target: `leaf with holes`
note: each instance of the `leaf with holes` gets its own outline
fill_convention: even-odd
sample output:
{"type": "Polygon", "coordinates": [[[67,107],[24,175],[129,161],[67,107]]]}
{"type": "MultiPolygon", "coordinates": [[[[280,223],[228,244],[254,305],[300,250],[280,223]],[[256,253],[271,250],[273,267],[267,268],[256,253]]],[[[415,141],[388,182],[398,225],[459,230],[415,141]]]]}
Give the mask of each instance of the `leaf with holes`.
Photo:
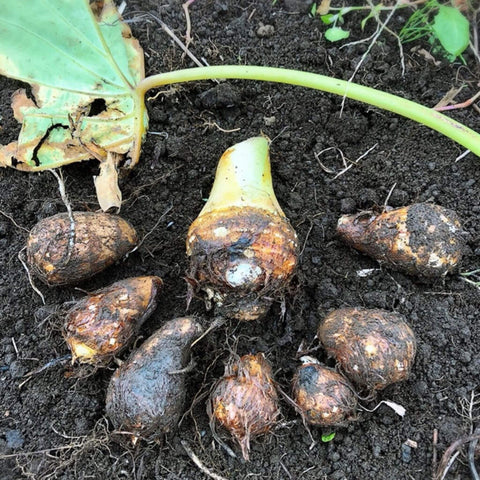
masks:
{"type": "Polygon", "coordinates": [[[31,87],[32,98],[23,88],[13,95],[12,106],[15,117],[22,125],[18,141],[0,147],[0,165],[27,171],[44,170],[87,159],[97,158],[101,163],[100,175],[97,179],[97,191],[102,208],[120,207],[120,193],[116,185],[118,164],[125,154],[128,158],[126,166],[131,167],[138,162],[142,138],[145,133],[148,120],[145,109],[143,96],[137,92],[136,85],[144,78],[143,51],[127,25],[122,22],[112,0],[98,0],[91,3],[87,0],[0,0],[0,74],[29,83],[31,87]]]}

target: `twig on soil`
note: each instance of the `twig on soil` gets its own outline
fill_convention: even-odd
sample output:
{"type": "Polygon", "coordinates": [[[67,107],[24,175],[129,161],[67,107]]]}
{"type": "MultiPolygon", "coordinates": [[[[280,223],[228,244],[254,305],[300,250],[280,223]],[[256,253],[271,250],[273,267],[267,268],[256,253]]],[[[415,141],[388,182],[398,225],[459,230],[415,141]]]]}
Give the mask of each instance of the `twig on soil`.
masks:
{"type": "Polygon", "coordinates": [[[472,152],[469,150],[467,150],[464,152],[455,159],[455,163],[462,159],[470,153],[472,152]]]}
{"type": "Polygon", "coordinates": [[[473,433],[475,436],[475,434],[479,437],[476,439],[471,441],[469,446],[468,455],[468,460],[471,473],[474,480],[480,480],[480,477],[476,468],[475,463],[475,453],[476,447],[478,443],[478,439],[480,438],[480,426],[477,426],[473,433]]]}
{"type": "MultiPolygon", "coordinates": [[[[293,480],[293,478],[291,474],[287,468],[281,460],[280,459],[279,463],[282,468],[287,475],[290,480],[293,480]]],[[[285,454],[281,457],[283,458],[286,454],[285,454]]]]}
{"type": "Polygon", "coordinates": [[[474,414],[474,409],[480,406],[480,393],[478,394],[472,389],[469,399],[465,398],[461,398],[459,404],[460,402],[461,411],[457,411],[461,417],[466,419],[469,423],[470,429],[469,433],[472,434],[474,429],[473,425],[480,417],[476,415],[476,410],[474,414]]]}
{"type": "Polygon", "coordinates": [[[174,167],[163,175],[159,176],[149,183],[142,185],[135,189],[129,197],[122,202],[122,204],[126,204],[132,201],[131,207],[140,196],[143,191],[152,187],[158,183],[166,179],[176,171],[183,167],[182,163],[180,165],[174,167]]]}
{"type": "Polygon", "coordinates": [[[11,337],[11,339],[16,355],[18,359],[20,355],[19,354],[18,348],[16,344],[15,339],[14,337],[11,337]]]}
{"type": "Polygon", "coordinates": [[[74,472],[78,463],[90,452],[96,450],[105,449],[111,457],[113,455],[108,446],[110,438],[108,432],[108,425],[106,419],[102,417],[95,425],[93,429],[89,434],[82,436],[70,436],[60,433],[52,427],[52,431],[71,442],[67,444],[41,450],[21,452],[10,454],[0,455],[0,459],[14,458],[17,462],[18,467],[27,478],[40,478],[44,480],[55,479],[59,478],[59,474],[69,469],[70,472],[74,472]],[[37,468],[34,474],[30,472],[27,465],[20,462],[20,459],[28,459],[34,456],[39,456],[41,455],[45,461],[41,461],[41,472],[37,468]]]}
{"type": "Polygon", "coordinates": [[[45,364],[29,372],[24,375],[25,380],[18,385],[20,389],[24,384],[28,382],[32,376],[36,375],[52,367],[62,364],[66,363],[72,360],[72,354],[68,354],[61,357],[55,358],[49,361],[45,364]]]}
{"type": "Polygon", "coordinates": [[[329,150],[334,149],[339,151],[341,156],[344,167],[341,171],[336,174],[330,181],[334,181],[360,162],[364,158],[379,145],[377,143],[371,147],[361,155],[355,160],[350,162],[350,165],[347,165],[347,162],[342,151],[336,147],[330,147],[325,149],[318,153],[314,153],[315,157],[319,164],[322,169],[328,173],[333,174],[336,172],[330,169],[329,169],[323,165],[319,159],[319,155],[329,150]]]}
{"type": "MultiPolygon", "coordinates": [[[[461,411],[458,412],[460,416],[464,418],[469,422],[469,434],[480,434],[480,424],[474,430],[474,424],[480,417],[477,413],[477,410],[480,405],[480,395],[475,390],[471,390],[470,398],[461,398],[460,403],[461,411]]],[[[471,473],[474,480],[480,480],[480,477],[475,465],[475,452],[478,440],[473,440],[469,446],[467,457],[471,473]]]]}
{"type": "MultiPolygon", "coordinates": [[[[389,21],[390,21],[391,17],[396,10],[398,6],[402,6],[400,0],[393,7],[387,8],[392,11],[387,18],[386,22],[382,22],[380,18],[379,13],[375,11],[375,5],[370,1],[368,1],[368,7],[374,15],[375,19],[377,23],[377,28],[375,32],[369,37],[358,41],[350,42],[341,46],[341,49],[349,46],[361,43],[365,43],[373,39],[371,46],[375,43],[383,28],[395,38],[397,42],[399,50],[400,61],[402,73],[402,77],[406,76],[405,75],[405,64],[403,48],[402,42],[398,34],[386,26],[389,21]]],[[[364,58],[362,57],[360,64],[364,61],[364,58]]],[[[382,8],[382,10],[388,10],[386,8],[382,8]]]]}
{"type": "Polygon", "coordinates": [[[210,324],[210,325],[201,336],[196,339],[192,344],[191,342],[190,348],[192,348],[212,331],[216,329],[221,327],[227,323],[227,318],[223,317],[216,317],[210,324]]]}
{"type": "Polygon", "coordinates": [[[318,467],[316,466],[318,465],[312,465],[312,466],[308,468],[301,472],[298,478],[300,479],[301,477],[310,471],[318,467]]]}
{"type": "Polygon", "coordinates": [[[160,473],[159,469],[161,468],[168,472],[169,473],[171,477],[176,479],[181,480],[179,476],[177,474],[160,463],[163,459],[162,456],[158,456],[155,462],[155,480],[162,480],[166,477],[160,475],[160,473]]]}
{"type": "Polygon", "coordinates": [[[438,430],[435,428],[433,431],[433,437],[432,442],[433,446],[432,459],[432,479],[435,480],[437,468],[437,455],[438,435],[438,430]]]}
{"type": "Polygon", "coordinates": [[[215,121],[208,120],[203,122],[206,127],[215,127],[220,131],[224,133],[231,133],[236,132],[241,130],[241,128],[240,127],[232,129],[224,129],[218,125],[215,121]]]}
{"type": "Polygon", "coordinates": [[[181,440],[181,444],[187,454],[190,458],[200,470],[204,474],[215,480],[227,480],[226,478],[219,475],[213,472],[204,465],[203,464],[196,454],[195,454],[186,441],[181,440]]]}
{"type": "Polygon", "coordinates": [[[25,270],[26,271],[29,282],[33,290],[39,295],[41,299],[43,304],[45,305],[45,299],[41,291],[36,287],[34,283],[28,267],[24,259],[23,253],[26,249],[26,245],[18,254],[18,258],[25,270]]]}
{"type": "Polygon", "coordinates": [[[445,111],[465,108],[473,104],[480,96],[480,91],[474,95],[474,96],[467,100],[463,102],[451,105],[438,106],[434,107],[434,110],[439,111],[445,111]]]}
{"type": "Polygon", "coordinates": [[[310,225],[306,235],[305,234],[305,239],[301,249],[299,253],[299,257],[302,257],[304,251],[308,242],[308,239],[315,225],[314,224],[313,220],[317,217],[318,217],[324,214],[320,212],[310,217],[308,217],[297,224],[297,228],[299,226],[307,220],[310,222],[310,225]]]}
{"type": "Polygon", "coordinates": [[[459,438],[449,446],[443,455],[441,461],[434,477],[434,480],[443,480],[451,467],[460,453],[460,448],[464,445],[474,441],[478,441],[480,438],[480,429],[479,432],[459,438]]]}
{"type": "Polygon", "coordinates": [[[171,29],[162,21],[157,17],[151,14],[150,14],[160,25],[163,30],[167,33],[182,50],[196,65],[200,67],[205,67],[188,48],[188,42],[185,46],[181,41],[171,29]]]}
{"type": "Polygon", "coordinates": [[[459,87],[454,87],[450,88],[442,98],[433,108],[436,110],[441,107],[447,106],[448,105],[452,103],[456,97],[460,92],[466,85],[467,84],[464,84],[459,87]]]}
{"type": "Polygon", "coordinates": [[[360,404],[360,408],[365,411],[372,413],[374,412],[383,404],[387,406],[393,410],[396,414],[402,417],[404,417],[406,410],[403,406],[395,402],[388,400],[382,400],[372,409],[368,409],[360,404]]]}
{"type": "Polygon", "coordinates": [[[480,289],[480,280],[477,280],[478,277],[480,273],[480,269],[479,269],[468,272],[460,273],[460,278],[464,281],[480,289]],[[472,275],[474,279],[475,277],[475,280],[469,279],[472,275]]]}
{"type": "Polygon", "coordinates": [[[324,153],[331,150],[335,150],[338,151],[341,157],[343,164],[345,168],[347,167],[347,163],[344,155],[342,150],[337,147],[329,147],[324,149],[319,152],[318,153],[314,152],[315,159],[316,159],[319,165],[326,173],[330,174],[334,174],[337,173],[333,170],[327,167],[320,161],[319,157],[324,153]]]}
{"type": "MultiPolygon", "coordinates": [[[[139,14],[138,16],[134,16],[131,20],[127,20],[126,23],[132,23],[143,18],[150,18],[156,21],[160,26],[171,38],[192,61],[199,67],[205,67],[195,56],[188,48],[188,44],[184,45],[178,37],[160,18],[153,14],[149,12],[143,12],[131,12],[132,15],[139,14]]],[[[218,83],[218,80],[215,81],[218,83]]]]}
{"type": "Polygon", "coordinates": [[[398,183],[394,183],[394,184],[391,188],[385,200],[384,204],[383,211],[386,211],[388,204],[388,202],[397,184],[398,183]]]}

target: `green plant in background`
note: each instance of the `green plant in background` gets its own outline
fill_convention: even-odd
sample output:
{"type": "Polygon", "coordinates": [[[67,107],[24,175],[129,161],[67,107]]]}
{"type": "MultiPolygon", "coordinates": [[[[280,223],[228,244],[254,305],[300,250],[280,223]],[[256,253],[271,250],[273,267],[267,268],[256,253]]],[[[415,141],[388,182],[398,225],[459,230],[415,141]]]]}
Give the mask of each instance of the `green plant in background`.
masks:
{"type": "MultiPolygon", "coordinates": [[[[384,10],[391,10],[398,7],[391,7],[385,6],[381,3],[376,5],[372,4],[368,6],[355,6],[336,8],[330,6],[330,0],[323,0],[318,7],[314,4],[315,9],[311,11],[313,15],[319,14],[322,22],[330,27],[325,32],[325,38],[331,42],[335,42],[350,37],[350,31],[338,26],[344,24],[344,16],[351,12],[368,10],[370,12],[361,20],[361,29],[363,30],[369,19],[374,18],[378,18],[379,13],[384,10]]],[[[408,6],[403,4],[399,6],[408,6]]]]}
{"type": "MultiPolygon", "coordinates": [[[[341,27],[337,26],[337,24],[343,24],[343,13],[345,13],[341,11],[336,14],[332,14],[322,15],[321,18],[322,22],[327,25],[331,25],[325,32],[325,37],[329,42],[334,42],[348,38],[350,35],[350,31],[345,30],[341,27]]],[[[350,10],[345,8],[344,10],[350,10]]]]}
{"type": "Polygon", "coordinates": [[[469,45],[470,37],[469,22],[465,16],[455,7],[440,4],[437,0],[429,0],[423,7],[417,10],[411,15],[399,34],[402,43],[410,42],[421,38],[428,37],[429,41],[435,46],[439,43],[445,56],[451,61],[453,61],[464,52],[469,45]]]}
{"type": "Polygon", "coordinates": [[[117,183],[117,169],[120,164],[131,169],[138,161],[142,141],[149,124],[143,97],[149,89],[182,82],[218,79],[238,79],[277,82],[317,89],[360,101],[404,116],[440,132],[480,156],[480,134],[434,110],[394,95],[346,81],[307,72],[261,66],[231,65],[194,68],[162,73],[145,78],[143,72],[143,52],[126,24],[122,22],[112,0],[90,4],[89,0],[28,0],[28,8],[18,8],[18,4],[9,0],[0,0],[0,74],[31,84],[34,101],[22,89],[14,94],[12,105],[15,117],[23,125],[18,140],[0,148],[0,166],[7,166],[26,171],[36,171],[54,168],[73,162],[95,158],[99,160],[101,173],[96,180],[97,195],[103,209],[120,208],[121,198],[117,183]]]}
{"type": "MultiPolygon", "coordinates": [[[[320,15],[320,19],[324,24],[329,26],[325,32],[325,37],[328,41],[333,42],[348,38],[350,35],[350,31],[344,29],[337,25],[343,25],[344,21],[344,16],[348,13],[359,9],[363,9],[363,7],[345,7],[338,9],[337,13],[328,13],[320,15]]],[[[362,20],[362,30],[365,24],[367,19],[365,19],[365,23],[362,20]]],[[[319,10],[315,9],[316,13],[319,10]]]]}
{"type": "MultiPolygon", "coordinates": [[[[402,43],[405,43],[427,37],[432,44],[436,44],[448,59],[452,62],[465,51],[469,44],[470,35],[468,19],[455,7],[439,3],[438,0],[426,0],[425,4],[413,12],[400,32],[399,37],[402,43]]],[[[330,1],[324,0],[314,11],[320,14],[320,20],[329,27],[325,32],[325,38],[332,42],[338,41],[349,37],[350,32],[338,26],[344,24],[344,16],[351,12],[369,10],[368,14],[361,22],[362,31],[370,18],[377,18],[381,11],[417,6],[412,3],[407,2],[395,5],[394,7],[386,6],[381,3],[375,5],[369,2],[370,6],[353,6],[337,8],[330,7],[330,1]]]]}

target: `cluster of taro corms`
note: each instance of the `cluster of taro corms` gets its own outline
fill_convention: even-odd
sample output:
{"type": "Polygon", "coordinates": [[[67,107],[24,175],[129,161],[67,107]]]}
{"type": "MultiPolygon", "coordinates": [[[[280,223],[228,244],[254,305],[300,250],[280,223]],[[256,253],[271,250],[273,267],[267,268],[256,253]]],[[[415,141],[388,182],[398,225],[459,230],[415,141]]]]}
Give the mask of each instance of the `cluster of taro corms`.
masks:
{"type": "MultiPolygon", "coordinates": [[[[188,275],[188,299],[201,292],[208,308],[215,308],[216,317],[246,321],[256,320],[265,315],[275,300],[282,300],[296,269],[298,254],[297,236],[278,203],[273,190],[267,138],[255,137],[231,147],[220,159],[209,200],[188,231],[186,246],[190,262],[188,275]]],[[[358,390],[371,394],[408,377],[415,357],[416,344],[414,334],[401,315],[387,311],[358,308],[343,308],[332,312],[320,323],[317,336],[329,356],[336,360],[339,371],[323,366],[314,358],[305,356],[293,379],[292,403],[307,423],[329,427],[343,425],[356,417],[358,390]]],[[[203,329],[193,317],[182,317],[167,322],[138,348],[114,373],[107,390],[106,410],[117,432],[126,433],[134,443],[139,439],[152,440],[175,428],[184,409],[185,381],[192,343],[201,336],[203,329]]],[[[422,203],[377,214],[368,212],[342,217],[338,223],[338,234],[343,241],[388,266],[412,275],[435,277],[446,275],[459,264],[463,248],[462,229],[455,213],[436,205],[422,203]]],[[[27,259],[32,271],[50,286],[77,283],[104,269],[135,248],[138,242],[134,228],[118,216],[105,213],[74,212],[45,219],[32,229],[27,246],[27,259]]],[[[74,361],[103,367],[134,341],[142,324],[154,311],[163,282],[159,277],[145,276],[119,281],[80,300],[66,313],[63,331],[74,361]]],[[[250,353],[241,357],[231,357],[223,376],[212,389],[207,410],[212,420],[229,430],[240,446],[244,458],[248,459],[251,438],[272,429],[280,415],[277,389],[269,363],[262,353],[250,353]]]]}

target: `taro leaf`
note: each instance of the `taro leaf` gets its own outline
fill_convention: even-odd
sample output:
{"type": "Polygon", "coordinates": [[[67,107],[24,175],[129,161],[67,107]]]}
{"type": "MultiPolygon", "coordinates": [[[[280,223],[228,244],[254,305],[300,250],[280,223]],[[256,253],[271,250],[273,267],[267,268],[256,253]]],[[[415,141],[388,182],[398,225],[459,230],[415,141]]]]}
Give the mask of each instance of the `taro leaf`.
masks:
{"type": "Polygon", "coordinates": [[[444,49],[455,58],[463,52],[469,45],[469,23],[465,16],[457,9],[453,7],[444,6],[440,6],[438,13],[435,15],[432,27],[434,34],[441,44],[444,49]]]}
{"type": "Polygon", "coordinates": [[[148,120],[145,110],[143,97],[136,92],[135,87],[144,76],[143,51],[127,25],[122,22],[112,0],[97,0],[91,3],[87,0],[0,0],[0,74],[29,83],[34,98],[30,98],[23,89],[13,95],[12,106],[15,118],[23,124],[18,140],[0,148],[0,166],[11,166],[21,170],[34,171],[52,168],[82,160],[96,158],[102,162],[101,169],[111,171],[113,165],[122,154],[130,157],[125,166],[131,167],[138,162],[142,138],[146,130],[148,120]]]}

